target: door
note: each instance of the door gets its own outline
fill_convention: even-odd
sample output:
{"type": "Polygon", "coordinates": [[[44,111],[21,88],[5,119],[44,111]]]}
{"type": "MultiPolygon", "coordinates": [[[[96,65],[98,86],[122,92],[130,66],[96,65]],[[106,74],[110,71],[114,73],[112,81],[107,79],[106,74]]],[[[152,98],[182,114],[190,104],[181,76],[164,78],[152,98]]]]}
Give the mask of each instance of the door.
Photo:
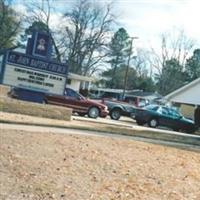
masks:
{"type": "Polygon", "coordinates": [[[180,127],[180,116],[181,118],[180,114],[173,109],[165,107],[162,107],[161,110],[162,115],[161,117],[160,124],[167,127],[171,128],[175,130],[178,130],[180,127]]]}
{"type": "Polygon", "coordinates": [[[86,103],[86,99],[75,91],[69,88],[66,88],[64,96],[64,103],[67,107],[72,108],[74,112],[87,113],[88,108],[86,103]]]}
{"type": "Polygon", "coordinates": [[[159,120],[159,124],[162,126],[170,126],[171,122],[172,124],[171,120],[172,120],[169,114],[169,112],[167,108],[165,107],[160,107],[158,111],[160,114],[159,120]]]}
{"type": "Polygon", "coordinates": [[[175,110],[173,109],[169,109],[169,113],[171,120],[172,118],[171,122],[170,127],[175,130],[179,130],[181,127],[181,120],[182,116],[175,110]]]}

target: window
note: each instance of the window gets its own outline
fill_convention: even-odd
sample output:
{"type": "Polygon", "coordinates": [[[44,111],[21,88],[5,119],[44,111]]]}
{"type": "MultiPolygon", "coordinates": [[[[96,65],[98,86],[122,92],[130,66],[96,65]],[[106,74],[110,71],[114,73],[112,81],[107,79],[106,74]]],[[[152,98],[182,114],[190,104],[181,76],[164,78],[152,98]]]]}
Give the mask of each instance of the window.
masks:
{"type": "Polygon", "coordinates": [[[67,79],[67,84],[70,85],[72,80],[71,79],[67,79]]]}
{"type": "Polygon", "coordinates": [[[73,90],[69,88],[66,88],[65,91],[65,95],[73,98],[77,98],[76,99],[80,97],[80,95],[73,90]]]}
{"type": "Polygon", "coordinates": [[[181,116],[177,111],[173,109],[169,109],[169,114],[174,117],[179,118],[181,116]]]}
{"type": "Polygon", "coordinates": [[[120,94],[111,92],[104,92],[104,94],[100,97],[103,98],[110,98],[118,100],[120,96],[120,94]]]}
{"type": "Polygon", "coordinates": [[[149,110],[157,111],[159,107],[156,105],[149,105],[144,107],[149,110]]]}
{"type": "Polygon", "coordinates": [[[167,115],[169,115],[168,109],[164,107],[162,107],[161,111],[162,109],[162,114],[167,115]]]}

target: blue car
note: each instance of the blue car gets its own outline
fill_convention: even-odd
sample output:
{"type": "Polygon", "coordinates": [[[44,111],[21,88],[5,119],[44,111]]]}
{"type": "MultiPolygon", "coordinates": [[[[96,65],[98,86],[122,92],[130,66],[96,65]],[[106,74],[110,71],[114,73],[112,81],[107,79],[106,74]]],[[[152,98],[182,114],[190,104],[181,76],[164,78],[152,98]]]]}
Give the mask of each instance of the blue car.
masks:
{"type": "Polygon", "coordinates": [[[16,88],[14,87],[8,92],[8,96],[10,96],[10,97],[26,101],[34,102],[39,103],[43,103],[45,97],[45,93],[41,92],[32,91],[27,89],[20,88],[16,88]]]}
{"type": "Polygon", "coordinates": [[[138,109],[136,110],[135,119],[137,124],[140,125],[148,124],[149,128],[150,127],[156,128],[158,126],[162,126],[170,128],[174,130],[175,131],[183,131],[189,133],[194,133],[196,129],[194,121],[191,120],[184,117],[178,112],[175,109],[164,106],[156,105],[149,105],[145,107],[140,109],[138,109]]]}

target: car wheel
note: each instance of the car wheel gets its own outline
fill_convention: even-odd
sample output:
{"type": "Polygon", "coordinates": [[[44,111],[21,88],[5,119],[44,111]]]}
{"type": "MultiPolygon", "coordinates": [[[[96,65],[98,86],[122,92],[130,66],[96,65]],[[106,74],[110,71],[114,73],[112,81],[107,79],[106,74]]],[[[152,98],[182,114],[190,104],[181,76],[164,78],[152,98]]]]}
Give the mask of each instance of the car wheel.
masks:
{"type": "Polygon", "coordinates": [[[178,128],[174,128],[173,131],[179,132],[181,130],[178,128]]]}
{"type": "Polygon", "coordinates": [[[137,121],[135,122],[139,125],[143,125],[145,124],[141,121],[137,121]]]}
{"type": "Polygon", "coordinates": [[[42,104],[47,104],[47,100],[43,99],[42,104]]]}
{"type": "Polygon", "coordinates": [[[120,109],[114,109],[110,111],[110,115],[111,119],[115,120],[119,120],[120,116],[121,118],[121,113],[120,109]]]}
{"type": "Polygon", "coordinates": [[[158,120],[154,118],[150,119],[148,123],[149,127],[156,128],[158,125],[158,120]]]}
{"type": "Polygon", "coordinates": [[[195,133],[195,130],[193,129],[188,129],[186,130],[185,131],[185,132],[190,134],[195,133]]]}
{"type": "Polygon", "coordinates": [[[99,115],[99,109],[96,107],[91,107],[88,112],[88,116],[91,118],[97,118],[99,115]]]}
{"type": "Polygon", "coordinates": [[[131,118],[134,119],[135,119],[135,113],[133,111],[130,115],[131,118]]]}
{"type": "Polygon", "coordinates": [[[78,111],[78,115],[81,116],[85,116],[85,113],[79,113],[78,111]]]}

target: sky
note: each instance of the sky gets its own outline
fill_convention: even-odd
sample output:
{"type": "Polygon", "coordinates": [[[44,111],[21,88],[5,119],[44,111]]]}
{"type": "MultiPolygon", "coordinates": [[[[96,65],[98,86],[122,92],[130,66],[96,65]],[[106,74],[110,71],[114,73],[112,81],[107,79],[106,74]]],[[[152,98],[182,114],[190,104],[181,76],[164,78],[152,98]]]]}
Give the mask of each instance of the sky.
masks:
{"type": "MultiPolygon", "coordinates": [[[[174,31],[183,30],[187,36],[195,41],[197,48],[199,47],[200,43],[200,29],[199,25],[200,13],[200,0],[112,0],[114,4],[114,12],[117,17],[116,19],[119,27],[123,27],[128,31],[129,36],[134,37],[140,37],[134,41],[134,45],[140,48],[147,48],[152,47],[159,48],[160,44],[160,40],[161,34],[170,32],[174,31]]],[[[56,11],[52,16],[52,25],[56,27],[60,20],[61,12],[63,7],[69,7],[73,0],[54,0],[55,10],[56,11]]],[[[24,7],[21,5],[25,2],[27,3],[32,0],[14,0],[16,8],[24,13],[24,7]]],[[[99,0],[100,3],[105,4],[111,2],[111,0],[103,0],[99,0]]]]}
{"type": "Polygon", "coordinates": [[[141,45],[145,46],[152,45],[158,45],[160,38],[161,34],[169,32],[176,30],[183,30],[187,36],[196,41],[199,46],[200,38],[200,29],[199,25],[200,13],[200,0],[116,0],[117,6],[120,14],[119,21],[127,30],[130,36],[137,36],[140,38],[137,42],[141,45]]]}

